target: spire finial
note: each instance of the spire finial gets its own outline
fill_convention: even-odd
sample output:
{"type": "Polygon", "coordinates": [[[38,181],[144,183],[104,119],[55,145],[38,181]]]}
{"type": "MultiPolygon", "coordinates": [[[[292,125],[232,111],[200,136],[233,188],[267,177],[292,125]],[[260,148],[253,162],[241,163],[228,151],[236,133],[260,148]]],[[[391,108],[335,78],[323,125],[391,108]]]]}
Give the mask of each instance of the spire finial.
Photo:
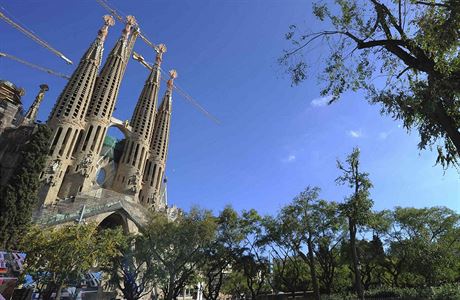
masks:
{"type": "Polygon", "coordinates": [[[115,23],[115,22],[114,18],[110,15],[104,15],[103,17],[104,21],[104,25],[101,28],[98,33],[98,37],[102,40],[100,41],[104,41],[107,35],[109,26],[113,26],[115,23]]]}
{"type": "Polygon", "coordinates": [[[44,84],[40,84],[40,90],[31,106],[25,116],[23,123],[28,123],[32,124],[36,119],[38,113],[38,109],[43,99],[44,95],[49,89],[48,85],[44,84]]]}
{"type": "Polygon", "coordinates": [[[162,57],[163,55],[167,50],[166,45],[164,44],[159,44],[155,49],[157,53],[155,63],[158,66],[160,66],[162,61],[162,57]]]}
{"type": "Polygon", "coordinates": [[[170,70],[169,73],[170,74],[170,78],[167,83],[168,92],[169,91],[171,92],[174,86],[174,79],[178,77],[177,71],[175,70],[170,70]]]}
{"type": "Polygon", "coordinates": [[[126,21],[124,30],[123,31],[123,36],[126,40],[131,32],[132,27],[137,25],[137,22],[134,16],[130,15],[126,17],[126,21]]]}

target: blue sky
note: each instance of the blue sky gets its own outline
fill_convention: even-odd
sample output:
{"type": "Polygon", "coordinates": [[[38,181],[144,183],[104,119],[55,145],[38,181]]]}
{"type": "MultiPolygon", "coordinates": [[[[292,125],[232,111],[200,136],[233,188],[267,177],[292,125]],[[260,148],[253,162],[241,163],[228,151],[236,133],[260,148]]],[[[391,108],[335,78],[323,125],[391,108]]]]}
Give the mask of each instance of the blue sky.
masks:
{"type": "MultiPolygon", "coordinates": [[[[344,159],[355,145],[362,150],[362,167],[369,173],[374,185],[371,195],[377,209],[391,208],[398,205],[419,207],[441,205],[460,211],[460,175],[454,168],[444,172],[440,166],[434,166],[436,152],[417,150],[417,133],[409,134],[396,122],[380,115],[378,107],[367,104],[361,93],[347,93],[333,106],[323,106],[319,94],[322,83],[316,79],[317,72],[321,70],[324,48],[318,46],[308,54],[316,62],[310,70],[310,79],[300,86],[293,87],[276,61],[287,44],[283,36],[292,23],[311,28],[322,28],[311,16],[311,2],[296,0],[111,0],[112,4],[124,13],[136,16],[144,33],[155,43],[166,43],[168,50],[164,57],[164,69],[178,69],[178,84],[221,120],[221,125],[214,124],[176,94],[174,98],[170,147],[167,169],[169,201],[185,209],[195,204],[218,211],[229,203],[237,209],[255,208],[263,213],[273,213],[308,185],[316,185],[322,188],[322,198],[340,201],[351,191],[335,185],[334,180],[339,174],[336,168],[336,158],[344,159]]],[[[84,51],[95,37],[105,11],[93,0],[66,1],[48,0],[0,0],[4,10],[77,63],[84,51]]],[[[0,77],[26,89],[24,104],[28,108],[42,82],[51,86],[38,116],[44,121],[66,81],[0,58],[0,77]]],[[[74,69],[1,21],[0,50],[67,74],[74,69]]],[[[114,117],[129,120],[148,71],[134,61],[130,61],[121,89],[114,117]]],[[[110,29],[106,44],[105,57],[121,33],[122,25],[118,23],[110,29]]],[[[152,62],[154,53],[139,40],[134,49],[152,62]]]]}

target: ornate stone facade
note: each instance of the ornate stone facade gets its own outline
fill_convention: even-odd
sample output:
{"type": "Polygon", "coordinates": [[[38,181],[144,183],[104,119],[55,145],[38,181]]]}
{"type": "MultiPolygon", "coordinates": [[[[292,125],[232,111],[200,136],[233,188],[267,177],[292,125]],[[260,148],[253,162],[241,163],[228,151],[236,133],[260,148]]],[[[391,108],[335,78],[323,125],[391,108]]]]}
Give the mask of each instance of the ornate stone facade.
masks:
{"type": "MultiPolygon", "coordinates": [[[[166,210],[166,186],[163,182],[169,138],[169,130],[173,83],[176,73],[172,72],[168,84],[167,91],[159,108],[157,108],[158,93],[160,88],[160,65],[166,48],[163,44],[157,47],[156,63],[145,83],[130,122],[117,120],[113,117],[113,113],[121,83],[139,31],[133,16],[127,18],[122,34],[111,51],[100,71],[104,43],[109,27],[115,23],[111,16],[104,16],[104,23],[95,40],[85,53],[57,100],[47,122],[52,131],[46,166],[41,175],[41,187],[39,193],[41,210],[37,212],[35,217],[38,222],[58,207],[67,214],[75,214],[90,207],[94,213],[101,209],[106,213],[115,212],[136,223],[145,207],[157,210],[166,210]],[[109,126],[119,127],[125,135],[124,147],[119,147],[115,142],[105,143],[109,126]],[[117,199],[122,207],[112,206],[104,207],[117,199]],[[97,179],[102,176],[109,178],[97,179]]],[[[39,105],[49,86],[42,85],[39,93],[27,114],[21,116],[21,122],[6,135],[0,138],[0,164],[3,169],[5,152],[15,142],[10,137],[34,126],[39,105]]],[[[98,220],[97,214],[91,216],[98,220]]],[[[64,223],[74,221],[66,219],[64,223]]],[[[84,211],[81,215],[86,219],[84,211]]]]}

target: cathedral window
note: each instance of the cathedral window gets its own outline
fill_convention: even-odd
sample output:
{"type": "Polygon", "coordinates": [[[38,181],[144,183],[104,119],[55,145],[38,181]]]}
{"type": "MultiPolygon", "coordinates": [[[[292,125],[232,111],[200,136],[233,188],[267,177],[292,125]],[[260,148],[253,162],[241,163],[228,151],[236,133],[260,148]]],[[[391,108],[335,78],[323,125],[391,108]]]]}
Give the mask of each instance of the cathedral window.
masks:
{"type": "Polygon", "coordinates": [[[54,147],[55,148],[62,131],[62,127],[59,127],[56,134],[49,152],[49,155],[52,155],[54,151],[54,147]]]}
{"type": "Polygon", "coordinates": [[[72,129],[70,128],[68,128],[64,137],[64,139],[61,145],[59,152],[59,156],[62,156],[67,145],[68,140],[72,131],[72,129]]]}
{"type": "Polygon", "coordinates": [[[74,133],[70,146],[68,149],[67,153],[66,154],[66,158],[69,158],[70,153],[74,146],[75,146],[75,142],[79,131],[77,129],[74,133]]]}
{"type": "Polygon", "coordinates": [[[97,138],[98,139],[101,127],[102,126],[98,126],[96,130],[95,135],[91,144],[91,148],[90,146],[91,151],[94,151],[95,146],[97,142],[97,138]]]}
{"type": "Polygon", "coordinates": [[[85,138],[84,145],[83,143],[82,151],[85,151],[87,147],[88,142],[92,132],[93,128],[92,124],[89,128],[88,132],[85,138]]]}
{"type": "Polygon", "coordinates": [[[79,133],[78,137],[77,142],[76,142],[72,152],[72,156],[74,156],[76,151],[78,148],[84,133],[84,130],[81,130],[79,133]]]}
{"type": "Polygon", "coordinates": [[[137,143],[134,155],[132,162],[132,166],[135,166],[137,159],[139,147],[139,143],[138,145],[137,143]]]}

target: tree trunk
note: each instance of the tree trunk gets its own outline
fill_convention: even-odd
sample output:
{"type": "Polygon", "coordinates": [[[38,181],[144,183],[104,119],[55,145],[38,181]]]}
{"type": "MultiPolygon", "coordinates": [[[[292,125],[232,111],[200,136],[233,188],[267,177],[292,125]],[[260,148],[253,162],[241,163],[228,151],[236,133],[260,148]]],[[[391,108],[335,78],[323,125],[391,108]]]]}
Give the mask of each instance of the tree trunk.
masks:
{"type": "Polygon", "coordinates": [[[62,284],[59,284],[57,288],[56,293],[55,300],[59,300],[61,299],[62,289],[62,284]]]}
{"type": "Polygon", "coordinates": [[[53,291],[54,291],[55,287],[53,284],[51,284],[47,285],[47,286],[43,292],[43,300],[51,300],[53,291]]]}
{"type": "Polygon", "coordinates": [[[354,273],[355,289],[360,300],[364,300],[364,293],[361,281],[361,275],[358,256],[357,254],[356,239],[356,226],[350,217],[349,220],[350,242],[351,247],[353,266],[354,273]]]}
{"type": "Polygon", "coordinates": [[[435,108],[435,113],[437,117],[438,121],[443,128],[454,145],[457,151],[456,151],[459,156],[460,156],[460,133],[453,119],[449,116],[444,108],[438,103],[436,103],[435,108]]]}
{"type": "Polygon", "coordinates": [[[310,269],[311,276],[312,278],[312,282],[315,298],[316,300],[320,300],[320,294],[318,284],[314,259],[313,252],[313,245],[312,241],[311,234],[309,233],[307,241],[308,249],[308,254],[310,269]]]}

